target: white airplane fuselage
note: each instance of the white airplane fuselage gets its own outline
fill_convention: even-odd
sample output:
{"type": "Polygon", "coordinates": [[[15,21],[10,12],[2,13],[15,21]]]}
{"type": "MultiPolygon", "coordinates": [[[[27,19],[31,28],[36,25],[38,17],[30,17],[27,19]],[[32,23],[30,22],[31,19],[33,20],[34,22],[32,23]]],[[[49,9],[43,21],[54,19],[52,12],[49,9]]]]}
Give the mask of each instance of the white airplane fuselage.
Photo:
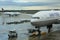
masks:
{"type": "Polygon", "coordinates": [[[59,24],[60,22],[60,11],[40,11],[38,12],[32,16],[31,23],[33,26],[37,26],[42,27],[40,26],[45,26],[53,24],[59,24]]]}
{"type": "Polygon", "coordinates": [[[14,12],[5,12],[4,15],[15,16],[17,16],[21,14],[22,13],[14,12]]]}

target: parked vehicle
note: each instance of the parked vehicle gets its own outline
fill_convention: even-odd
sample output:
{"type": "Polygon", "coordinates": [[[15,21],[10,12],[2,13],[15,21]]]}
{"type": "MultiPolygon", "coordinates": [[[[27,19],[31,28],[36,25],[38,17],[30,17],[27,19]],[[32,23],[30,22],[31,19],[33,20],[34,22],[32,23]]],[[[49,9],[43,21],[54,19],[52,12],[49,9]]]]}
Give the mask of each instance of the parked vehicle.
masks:
{"type": "Polygon", "coordinates": [[[17,37],[17,32],[14,30],[9,31],[9,35],[8,33],[9,38],[12,37],[17,37]]]}

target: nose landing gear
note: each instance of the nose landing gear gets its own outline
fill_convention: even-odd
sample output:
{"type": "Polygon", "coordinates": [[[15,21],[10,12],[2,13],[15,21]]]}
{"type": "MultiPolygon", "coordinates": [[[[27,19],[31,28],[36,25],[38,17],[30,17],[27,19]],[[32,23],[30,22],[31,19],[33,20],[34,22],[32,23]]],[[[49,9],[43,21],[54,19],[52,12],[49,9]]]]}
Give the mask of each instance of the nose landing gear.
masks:
{"type": "Polygon", "coordinates": [[[41,34],[40,27],[35,27],[35,29],[30,29],[29,32],[30,33],[32,34],[29,36],[41,36],[41,34]]]}
{"type": "Polygon", "coordinates": [[[37,26],[35,28],[38,33],[38,36],[41,36],[41,33],[40,28],[41,27],[37,26]]]}

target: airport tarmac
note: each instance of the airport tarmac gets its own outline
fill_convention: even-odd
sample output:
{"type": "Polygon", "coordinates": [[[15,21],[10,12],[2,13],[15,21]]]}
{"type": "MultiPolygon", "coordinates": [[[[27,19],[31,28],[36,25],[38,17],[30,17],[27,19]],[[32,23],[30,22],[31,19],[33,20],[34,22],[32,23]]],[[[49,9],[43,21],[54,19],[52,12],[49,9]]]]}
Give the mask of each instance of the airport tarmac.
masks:
{"type": "MultiPolygon", "coordinates": [[[[25,22],[20,24],[10,24],[10,25],[6,24],[6,20],[7,20],[7,22],[9,22],[9,19],[11,21],[13,20],[14,21],[15,20],[15,21],[18,20],[18,21],[21,21],[19,20],[20,19],[20,17],[22,18],[23,17],[24,20],[24,17],[26,17],[26,19],[30,19],[31,17],[30,16],[28,17],[25,15],[24,17],[23,16],[18,16],[18,17],[10,17],[11,18],[5,17],[5,19],[4,20],[2,19],[2,16],[0,16],[0,40],[45,40],[46,39],[46,40],[54,40],[54,38],[57,38],[56,40],[58,40],[59,39],[60,32],[54,32],[54,31],[60,30],[60,24],[53,24],[52,33],[50,34],[46,38],[44,37],[44,38],[40,39],[40,37],[29,37],[29,34],[28,34],[28,29],[31,29],[35,27],[30,24],[30,22],[25,22]],[[9,30],[12,30],[15,29],[17,32],[18,33],[18,37],[17,38],[8,38],[8,32],[9,32],[9,30]],[[2,21],[4,21],[5,22],[5,24],[2,24],[2,21]],[[50,38],[48,38],[49,36],[50,38]],[[55,33],[57,33],[55,34],[55,33]],[[57,37],[58,36],[58,38],[57,37]],[[7,18],[8,18],[8,19],[7,18]],[[54,34],[54,35],[53,34],[54,34]],[[57,35],[58,34],[58,35],[57,35]],[[55,36],[56,36],[56,37],[55,36]]],[[[40,29],[42,32],[47,32],[47,29],[46,26],[45,27],[41,27],[41,29],[40,29]]]]}
{"type": "Polygon", "coordinates": [[[45,40],[60,40],[60,30],[59,30],[49,33],[48,38],[47,36],[45,40]]]}

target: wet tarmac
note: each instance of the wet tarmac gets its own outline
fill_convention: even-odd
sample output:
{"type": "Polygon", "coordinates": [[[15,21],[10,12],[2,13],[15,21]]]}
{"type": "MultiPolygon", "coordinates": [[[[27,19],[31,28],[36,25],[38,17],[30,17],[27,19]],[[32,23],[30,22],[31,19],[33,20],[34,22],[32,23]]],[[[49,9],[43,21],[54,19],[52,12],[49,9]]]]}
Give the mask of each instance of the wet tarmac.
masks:
{"type": "Polygon", "coordinates": [[[50,33],[49,34],[46,38],[46,40],[60,40],[60,30],[55,31],[50,33]]]}
{"type": "MultiPolygon", "coordinates": [[[[53,27],[51,33],[41,36],[34,36],[30,37],[28,31],[28,29],[31,29],[35,27],[33,26],[32,26],[30,22],[26,22],[19,24],[8,24],[10,25],[6,24],[7,23],[5,22],[16,21],[21,21],[21,19],[31,19],[31,17],[30,16],[22,15],[21,16],[15,17],[7,17],[7,15],[4,19],[3,21],[2,17],[1,15],[0,18],[0,40],[59,40],[60,38],[59,39],[60,35],[60,32],[57,30],[60,30],[60,24],[53,24],[53,27]],[[8,33],[10,30],[14,30],[14,28],[17,32],[18,36],[16,39],[16,37],[14,38],[10,38],[8,37],[8,33]],[[5,24],[2,24],[2,23],[4,20],[5,24]],[[23,18],[23,16],[24,16],[24,17],[23,18]]],[[[47,32],[47,30],[46,25],[45,27],[41,27],[40,31],[41,29],[41,32],[47,32]]]]}
{"type": "MultiPolygon", "coordinates": [[[[26,40],[60,40],[60,30],[56,31],[50,33],[46,35],[40,36],[30,36],[32,37],[28,36],[28,37],[24,39],[24,36],[23,39],[26,40]]],[[[17,38],[8,38],[8,40],[17,40],[17,38]]]]}

